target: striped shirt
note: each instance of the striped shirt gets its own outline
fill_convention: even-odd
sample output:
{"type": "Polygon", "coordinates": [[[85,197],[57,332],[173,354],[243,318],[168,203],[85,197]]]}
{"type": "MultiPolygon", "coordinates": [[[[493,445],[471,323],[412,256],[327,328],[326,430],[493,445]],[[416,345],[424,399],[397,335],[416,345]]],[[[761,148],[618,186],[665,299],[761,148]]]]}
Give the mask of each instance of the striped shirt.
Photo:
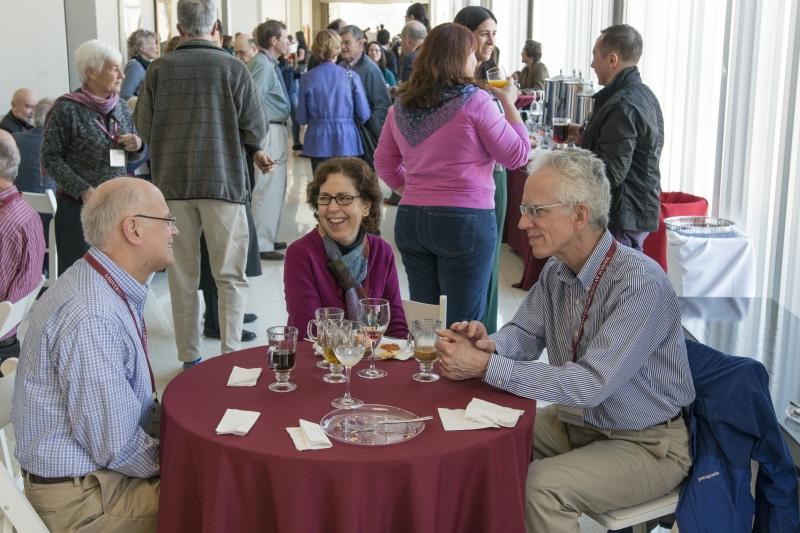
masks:
{"type": "Polygon", "coordinates": [[[149,286],[139,283],[99,250],[93,248],[89,251],[105,267],[127,296],[136,319],[136,325],[127,306],[98,272],[82,258],[67,270],[33,307],[29,328],[23,341],[12,401],[12,418],[17,439],[16,456],[22,468],[31,473],[45,477],[82,476],[99,469],[110,469],[130,476],[146,478],[159,473],[158,440],[147,435],[143,428],[153,404],[150,374],[137,329],[142,327],[144,305],[149,286]]]}
{"type": "Polygon", "coordinates": [[[695,399],[695,393],[688,363],[677,298],[664,272],[654,261],[630,248],[620,245],[599,282],[578,349],[577,362],[572,362],[572,343],[577,336],[586,295],[612,242],[612,236],[607,230],[577,276],[560,260],[553,258],[544,267],[539,280],[529,292],[512,321],[491,336],[497,346],[497,353],[491,357],[484,379],[487,383],[524,397],[584,409],[584,422],[598,428],[610,430],[639,430],[670,420],[695,399]],[[536,360],[546,347],[549,363],[536,360]]]}
{"type": "MultiPolygon", "coordinates": [[[[9,301],[16,303],[35,289],[41,279],[44,252],[45,248],[44,235],[40,215],[23,199],[15,186],[0,191],[0,301],[9,301]]],[[[7,339],[16,333],[15,327],[0,339],[7,339]]]]}

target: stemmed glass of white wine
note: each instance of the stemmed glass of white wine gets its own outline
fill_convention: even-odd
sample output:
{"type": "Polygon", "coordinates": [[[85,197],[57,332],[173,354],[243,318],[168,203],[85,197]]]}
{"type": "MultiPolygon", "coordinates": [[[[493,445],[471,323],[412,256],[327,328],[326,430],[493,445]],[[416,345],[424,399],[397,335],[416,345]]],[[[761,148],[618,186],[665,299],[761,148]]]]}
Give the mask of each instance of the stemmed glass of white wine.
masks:
{"type": "Polygon", "coordinates": [[[350,388],[352,368],[362,359],[369,341],[368,337],[363,331],[359,329],[356,323],[352,323],[352,328],[343,328],[336,331],[334,339],[334,351],[337,358],[341,364],[345,367],[346,385],[345,395],[343,397],[334,399],[331,403],[332,406],[338,408],[356,408],[362,406],[364,402],[351,396],[350,388]]]}
{"type": "Polygon", "coordinates": [[[390,305],[388,301],[384,299],[372,298],[366,298],[359,301],[358,322],[364,332],[369,339],[371,344],[370,367],[357,372],[359,376],[368,379],[373,379],[382,378],[387,375],[387,371],[375,368],[375,363],[376,351],[378,344],[390,322],[390,305]]]}

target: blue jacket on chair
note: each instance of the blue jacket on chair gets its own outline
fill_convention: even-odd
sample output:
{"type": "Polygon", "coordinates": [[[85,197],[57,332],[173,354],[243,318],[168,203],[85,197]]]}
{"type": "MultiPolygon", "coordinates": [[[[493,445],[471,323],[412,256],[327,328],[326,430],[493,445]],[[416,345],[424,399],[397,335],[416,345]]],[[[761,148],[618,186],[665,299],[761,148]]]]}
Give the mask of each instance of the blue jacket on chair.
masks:
{"type": "Polygon", "coordinates": [[[703,345],[687,340],[688,357],[697,396],[690,409],[689,425],[693,460],[693,466],[680,494],[676,517],[681,533],[708,532],[729,532],[800,533],[800,518],[798,510],[798,479],[792,459],[781,435],[768,388],[769,377],[761,362],[744,357],[729,356],[703,345]],[[755,489],[755,503],[750,493],[751,459],[759,463],[755,489]]]}

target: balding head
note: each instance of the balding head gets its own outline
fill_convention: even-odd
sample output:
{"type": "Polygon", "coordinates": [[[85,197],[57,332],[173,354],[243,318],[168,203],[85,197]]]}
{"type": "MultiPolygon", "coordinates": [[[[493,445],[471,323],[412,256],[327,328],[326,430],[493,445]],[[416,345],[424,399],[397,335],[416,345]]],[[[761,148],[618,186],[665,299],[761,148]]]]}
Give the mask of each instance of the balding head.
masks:
{"type": "Polygon", "coordinates": [[[247,65],[258,52],[254,38],[252,36],[242,33],[238,33],[234,40],[234,52],[237,57],[247,65]]]}
{"type": "Polygon", "coordinates": [[[14,92],[12,96],[11,107],[12,114],[18,119],[33,125],[34,108],[38,100],[32,90],[25,88],[21,88],[14,92]]]}
{"type": "Polygon", "coordinates": [[[401,32],[401,45],[403,52],[407,54],[414,50],[423,42],[427,35],[427,31],[424,24],[416,20],[411,20],[405,24],[401,32]]]}
{"type": "Polygon", "coordinates": [[[11,134],[4,130],[0,130],[0,179],[10,183],[8,185],[13,184],[16,179],[18,169],[20,162],[20,155],[16,143],[11,134]]]}
{"type": "Polygon", "coordinates": [[[168,207],[160,190],[148,181],[136,178],[123,177],[110,180],[100,185],[90,197],[81,211],[81,221],[86,242],[104,252],[129,273],[142,282],[152,273],[173,264],[172,239],[178,232],[172,222],[168,207]]]}

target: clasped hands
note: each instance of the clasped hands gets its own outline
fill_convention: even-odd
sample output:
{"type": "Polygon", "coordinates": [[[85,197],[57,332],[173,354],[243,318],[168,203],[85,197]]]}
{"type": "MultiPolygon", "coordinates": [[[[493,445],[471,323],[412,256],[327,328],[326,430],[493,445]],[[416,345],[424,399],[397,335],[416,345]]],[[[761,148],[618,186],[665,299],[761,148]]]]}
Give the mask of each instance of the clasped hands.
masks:
{"type": "Polygon", "coordinates": [[[443,375],[454,380],[462,380],[474,378],[483,378],[491,355],[496,349],[495,342],[488,338],[486,327],[479,321],[464,321],[453,323],[449,329],[439,330],[436,345],[437,350],[440,356],[440,366],[443,375]]]}

